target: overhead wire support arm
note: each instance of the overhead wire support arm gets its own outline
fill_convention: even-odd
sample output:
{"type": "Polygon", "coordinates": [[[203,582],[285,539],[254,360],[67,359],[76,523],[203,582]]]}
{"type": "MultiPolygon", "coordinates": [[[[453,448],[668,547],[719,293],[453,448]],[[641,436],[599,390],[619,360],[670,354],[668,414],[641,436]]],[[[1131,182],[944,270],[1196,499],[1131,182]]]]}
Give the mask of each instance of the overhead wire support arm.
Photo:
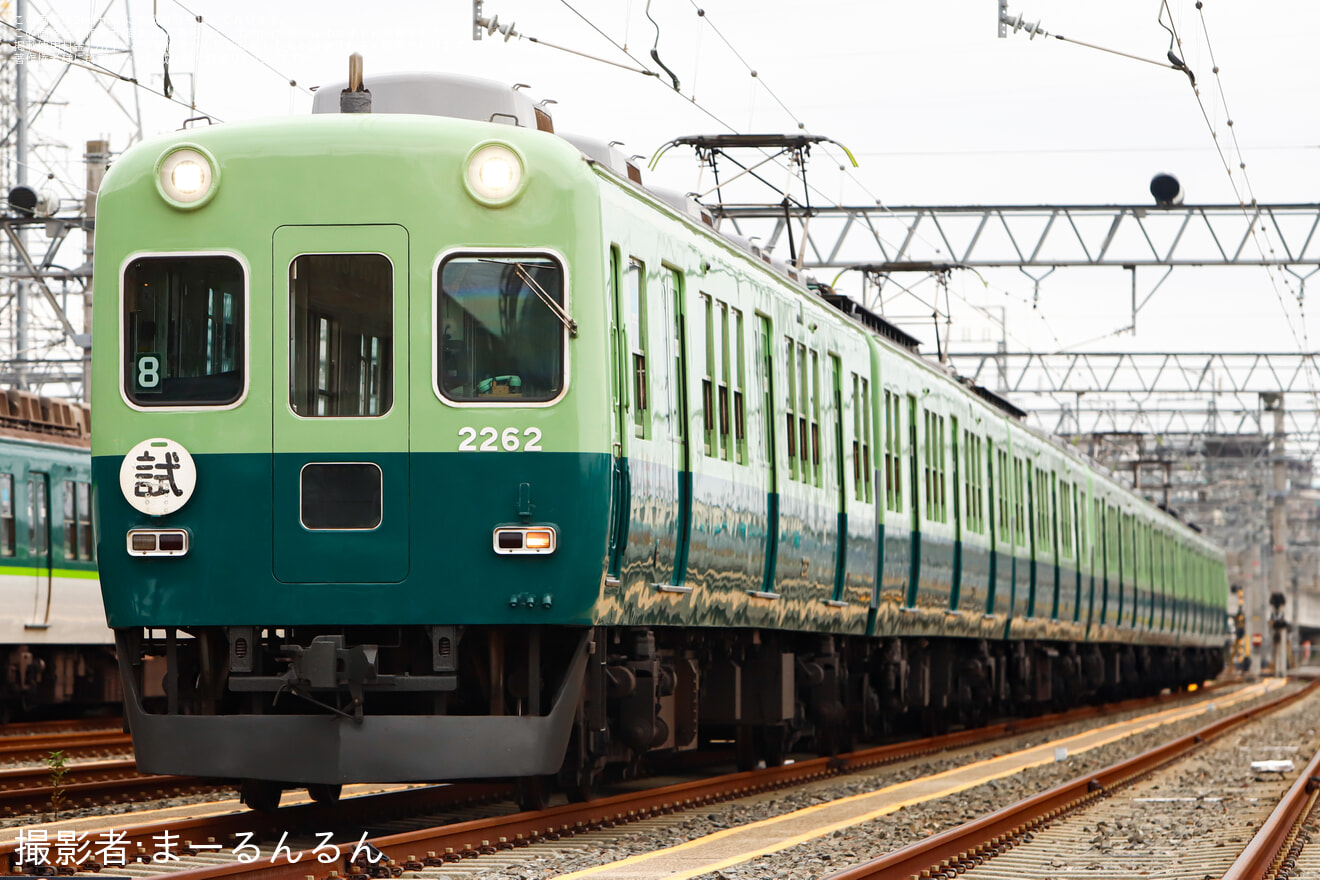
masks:
{"type": "Polygon", "coordinates": [[[1008,0],[998,0],[998,36],[1005,39],[1009,34],[1009,28],[1014,33],[1025,31],[1032,41],[1037,36],[1054,39],[1163,68],[1181,71],[1188,76],[1193,86],[1195,86],[1195,76],[1182,60],[1172,51],[1172,39],[1166,62],[1152,59],[1057,34],[1051,34],[1040,27],[1040,22],[1027,22],[1021,14],[1015,17],[1008,13],[1008,0]]]}

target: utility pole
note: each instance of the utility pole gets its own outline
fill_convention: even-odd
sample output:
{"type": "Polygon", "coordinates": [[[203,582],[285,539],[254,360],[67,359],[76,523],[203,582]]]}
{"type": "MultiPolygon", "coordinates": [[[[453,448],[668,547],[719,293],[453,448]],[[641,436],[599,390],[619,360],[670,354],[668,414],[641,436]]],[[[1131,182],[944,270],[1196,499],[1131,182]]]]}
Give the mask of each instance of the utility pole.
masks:
{"type": "MultiPolygon", "coordinates": [[[[84,213],[90,228],[94,227],[97,195],[110,158],[109,140],[91,140],[86,143],[85,161],[86,165],[86,193],[84,203],[84,213]]],[[[93,286],[88,282],[83,295],[83,327],[85,339],[81,340],[83,351],[83,401],[90,401],[91,375],[91,345],[93,302],[93,286]]],[[[94,259],[94,236],[89,233],[84,240],[85,266],[92,267],[94,259]]]]}
{"type": "Polygon", "coordinates": [[[1273,652],[1274,675],[1286,674],[1288,639],[1286,620],[1279,619],[1289,580],[1287,551],[1288,533],[1286,506],[1287,478],[1285,452],[1285,416],[1283,394],[1262,394],[1263,407],[1274,414],[1274,430],[1271,460],[1272,468],[1271,504],[1272,544],[1270,575],[1269,603],[1275,612],[1265,615],[1263,603],[1254,605],[1270,623],[1269,627],[1273,652]],[[1281,628],[1276,623],[1284,623],[1281,628]]]}
{"type": "MultiPolygon", "coordinates": [[[[14,121],[15,143],[13,186],[23,186],[27,183],[28,146],[27,67],[30,59],[25,56],[21,43],[28,23],[27,0],[16,0],[15,7],[17,26],[13,59],[15,63],[15,117],[14,121]]],[[[29,281],[20,277],[13,280],[15,296],[15,351],[16,365],[15,374],[19,388],[26,390],[28,386],[25,363],[31,358],[30,327],[29,281]]],[[[26,249],[26,232],[21,227],[17,232],[17,249],[26,249]]],[[[13,263],[18,264],[21,259],[16,256],[13,263]]]]}
{"type": "Polygon", "coordinates": [[[11,0],[0,8],[0,19],[11,34],[0,52],[0,127],[11,133],[0,151],[0,300],[8,304],[0,313],[0,385],[86,400],[90,375],[92,228],[95,195],[109,160],[107,140],[88,141],[83,170],[74,167],[61,136],[44,134],[42,112],[61,103],[56,96],[95,83],[130,124],[129,144],[142,139],[137,70],[132,48],[131,0],[104,0],[86,20],[52,14],[52,5],[65,13],[66,0],[11,0]],[[60,248],[81,237],[82,261],[60,259],[60,248]],[[119,95],[127,87],[133,95],[119,95]]]}

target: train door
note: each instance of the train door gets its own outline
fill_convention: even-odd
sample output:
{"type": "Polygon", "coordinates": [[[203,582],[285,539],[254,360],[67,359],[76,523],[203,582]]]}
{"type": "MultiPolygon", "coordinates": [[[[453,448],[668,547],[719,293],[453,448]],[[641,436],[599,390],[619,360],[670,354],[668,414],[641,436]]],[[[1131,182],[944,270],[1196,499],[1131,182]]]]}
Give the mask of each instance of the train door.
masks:
{"type": "Polygon", "coordinates": [[[34,605],[28,628],[46,628],[49,624],[52,571],[50,532],[49,474],[33,472],[29,474],[28,487],[29,561],[33,571],[34,605]]]}
{"type": "Polygon", "coordinates": [[[987,436],[986,445],[986,490],[985,494],[988,510],[987,521],[987,532],[989,551],[988,584],[985,612],[988,616],[993,613],[997,589],[998,559],[998,533],[999,523],[996,491],[1001,491],[995,472],[996,454],[995,441],[987,436]]]}
{"type": "Polygon", "coordinates": [[[637,312],[639,304],[635,300],[627,304],[623,303],[621,254],[617,248],[610,248],[610,284],[612,313],[611,344],[613,422],[612,427],[612,499],[607,577],[617,581],[619,577],[631,514],[628,462],[625,439],[630,428],[628,417],[629,399],[629,346],[636,345],[637,341],[630,338],[633,333],[633,326],[638,324],[637,312]]]}
{"type": "Polygon", "coordinates": [[[776,412],[774,406],[775,396],[773,378],[772,338],[770,320],[767,316],[758,314],[757,349],[757,360],[763,392],[762,417],[765,435],[765,456],[767,496],[766,507],[766,543],[764,556],[765,564],[761,590],[771,594],[774,590],[779,530],[777,470],[777,459],[775,439],[776,412]]]}
{"type": "Polygon", "coordinates": [[[920,503],[920,493],[918,489],[920,485],[918,433],[918,407],[915,395],[907,395],[909,415],[909,480],[911,501],[910,510],[910,567],[907,597],[905,604],[909,607],[916,607],[921,560],[920,503]]]}
{"type": "Polygon", "coordinates": [[[677,271],[667,267],[662,270],[666,308],[670,315],[672,364],[671,399],[673,466],[677,476],[677,531],[671,584],[683,585],[685,581],[691,523],[692,477],[690,453],[690,433],[688,421],[688,381],[684,302],[684,293],[681,277],[677,271]]]}
{"type": "Polygon", "coordinates": [[[962,565],[962,520],[961,499],[964,489],[962,478],[962,470],[963,464],[960,460],[959,423],[958,418],[950,417],[950,428],[952,467],[951,493],[953,502],[953,527],[954,537],[950,603],[949,609],[955,611],[959,608],[961,587],[962,565]]]}
{"type": "Polygon", "coordinates": [[[835,602],[841,600],[845,581],[847,553],[847,509],[846,505],[847,491],[843,428],[844,418],[842,387],[842,367],[840,358],[832,353],[829,357],[831,366],[833,387],[834,413],[835,464],[837,492],[836,554],[832,598],[835,602]]]}
{"type": "MultiPolygon", "coordinates": [[[[299,583],[398,583],[406,578],[409,568],[410,497],[408,312],[409,268],[407,231],[397,225],[348,227],[281,227],[275,232],[273,260],[273,567],[276,580],[299,583]]],[[[444,486],[429,487],[432,497],[443,497],[444,486]]]]}
{"type": "Polygon", "coordinates": [[[1037,553],[1039,514],[1037,507],[1039,500],[1036,496],[1035,481],[1033,473],[1036,469],[1028,463],[1025,467],[1026,477],[1026,490],[1025,521],[1028,538],[1029,552],[1029,580],[1026,617],[1031,618],[1036,616],[1036,600],[1038,576],[1037,553]]]}

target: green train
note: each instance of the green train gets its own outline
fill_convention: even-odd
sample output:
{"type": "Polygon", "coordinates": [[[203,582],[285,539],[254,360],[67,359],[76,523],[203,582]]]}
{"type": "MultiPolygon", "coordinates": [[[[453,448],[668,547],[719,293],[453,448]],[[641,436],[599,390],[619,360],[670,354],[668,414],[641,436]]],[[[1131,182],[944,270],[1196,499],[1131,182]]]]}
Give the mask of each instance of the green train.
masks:
{"type": "Polygon", "coordinates": [[[94,552],[88,409],[70,402],[13,389],[0,392],[0,654],[6,665],[0,682],[0,721],[43,714],[78,712],[118,703],[122,696],[110,631],[106,626],[94,552]]]}
{"type": "Polygon", "coordinates": [[[1153,508],[1069,449],[1027,428],[1014,408],[921,359],[900,330],[719,231],[693,202],[645,188],[638,169],[607,145],[554,134],[551,118],[519,91],[460,76],[400,75],[318,92],[312,116],[190,129],[132,147],[108,171],[98,201],[92,449],[104,607],[116,638],[138,764],[145,771],[243,779],[247,803],[269,808],[287,786],[332,799],[343,782],[549,776],[580,794],[609,766],[629,772],[650,756],[736,740],[743,762],[778,761],[793,746],[831,751],[904,723],[936,723],[1194,683],[1220,670],[1226,636],[1224,555],[1194,530],[1153,508]],[[161,704],[143,703],[149,660],[166,658],[161,704]]]}

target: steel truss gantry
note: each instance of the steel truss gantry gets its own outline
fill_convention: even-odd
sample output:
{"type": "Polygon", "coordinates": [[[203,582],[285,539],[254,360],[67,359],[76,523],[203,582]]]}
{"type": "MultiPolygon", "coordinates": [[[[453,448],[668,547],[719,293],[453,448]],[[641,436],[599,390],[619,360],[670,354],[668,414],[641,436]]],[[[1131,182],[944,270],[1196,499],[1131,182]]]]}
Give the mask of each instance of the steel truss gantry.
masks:
{"type": "Polygon", "coordinates": [[[1010,396],[1029,413],[1034,425],[1052,433],[1261,434],[1270,431],[1263,396],[1287,394],[1288,436],[1303,450],[1320,451],[1320,387],[1318,353],[1278,352],[1236,353],[1098,352],[1049,354],[1029,352],[952,352],[948,358],[955,370],[973,381],[1010,396]]]}
{"type": "Polygon", "coordinates": [[[1069,267],[1280,266],[1304,279],[1320,267],[1320,204],[1156,206],[1147,205],[1053,206],[811,206],[727,203],[706,205],[718,221],[728,221],[740,235],[760,240],[763,248],[774,249],[791,235],[805,269],[855,269],[878,273],[917,272],[989,268],[1051,269],[1069,267]]]}
{"type": "Polygon", "coordinates": [[[1201,394],[1314,393],[1319,354],[1292,352],[1093,352],[1059,353],[1013,352],[953,352],[948,357],[961,374],[1002,393],[1072,393],[1133,395],[1170,394],[1201,394]]]}

